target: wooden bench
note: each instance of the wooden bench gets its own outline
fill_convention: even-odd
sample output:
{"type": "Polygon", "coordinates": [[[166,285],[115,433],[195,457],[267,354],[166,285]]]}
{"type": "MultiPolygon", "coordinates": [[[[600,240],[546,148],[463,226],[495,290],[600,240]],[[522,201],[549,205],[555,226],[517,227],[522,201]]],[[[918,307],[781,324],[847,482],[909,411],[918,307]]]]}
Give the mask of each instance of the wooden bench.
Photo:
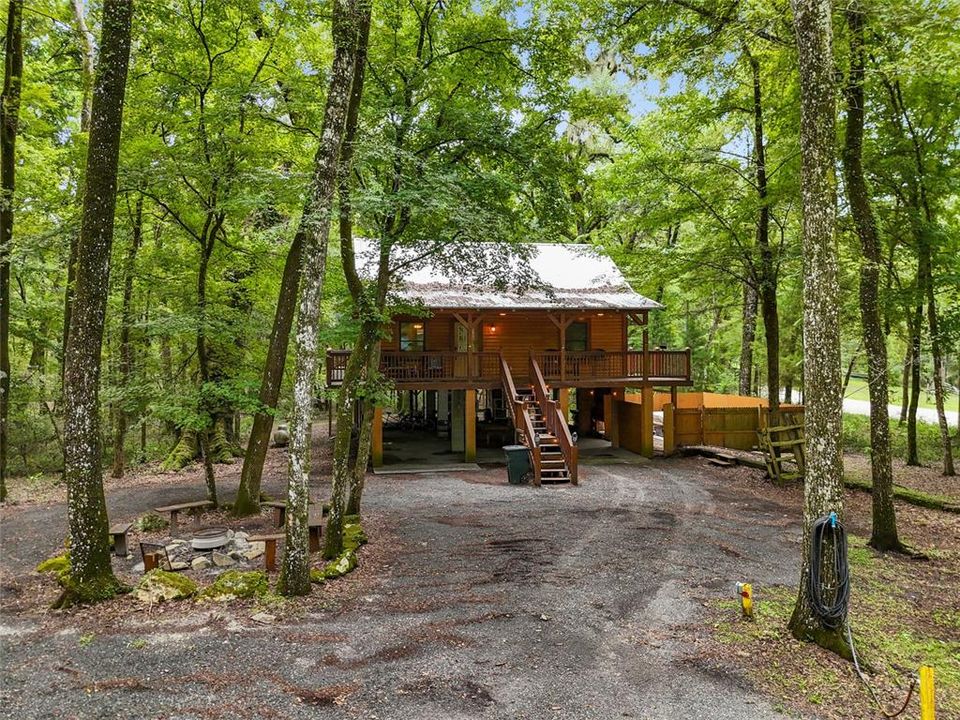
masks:
{"type": "Polygon", "coordinates": [[[133,523],[117,523],[110,526],[109,533],[113,540],[114,548],[114,555],[124,557],[128,554],[127,535],[133,523]]]}
{"type": "Polygon", "coordinates": [[[273,513],[274,523],[276,527],[283,527],[285,521],[286,507],[286,501],[271,500],[261,503],[261,505],[273,508],[273,513]]]}
{"type": "MultiPolygon", "coordinates": [[[[176,536],[178,528],[178,516],[181,511],[187,511],[212,507],[213,503],[209,500],[190,502],[155,508],[155,512],[160,513],[169,513],[170,517],[170,532],[171,536],[176,536]]],[[[195,522],[199,524],[199,512],[195,516],[195,522]]]]}
{"type": "MultiPolygon", "coordinates": [[[[262,506],[271,507],[273,510],[274,525],[279,528],[284,526],[287,505],[286,501],[274,500],[270,500],[261,503],[262,506]]],[[[312,506],[314,502],[312,499],[307,502],[312,506]]]]}
{"type": "Polygon", "coordinates": [[[264,566],[267,571],[274,571],[276,563],[276,555],[277,541],[285,539],[285,534],[256,535],[248,538],[249,543],[258,542],[263,542],[265,546],[264,559],[264,566]]]}
{"type": "Polygon", "coordinates": [[[323,516],[322,512],[311,512],[308,518],[309,550],[311,553],[319,551],[321,546],[322,518],[323,516]]]}

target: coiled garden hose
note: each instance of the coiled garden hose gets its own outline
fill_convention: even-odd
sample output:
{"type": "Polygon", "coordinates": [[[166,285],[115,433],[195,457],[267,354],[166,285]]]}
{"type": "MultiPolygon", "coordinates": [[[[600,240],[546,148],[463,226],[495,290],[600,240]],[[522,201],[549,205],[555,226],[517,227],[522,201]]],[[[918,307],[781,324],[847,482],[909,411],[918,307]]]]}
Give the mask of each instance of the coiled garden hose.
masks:
{"type": "Polygon", "coordinates": [[[861,669],[852,636],[851,628],[847,619],[850,590],[850,584],[846,532],[834,511],[815,521],[811,529],[810,548],[810,567],[807,590],[811,608],[825,628],[835,630],[845,626],[846,637],[857,674],[883,716],[894,719],[906,710],[915,689],[917,680],[913,678],[905,700],[899,710],[891,713],[885,709],[861,669]],[[832,583],[826,584],[824,578],[825,561],[827,557],[824,549],[828,545],[832,583]]]}
{"type": "Polygon", "coordinates": [[[836,514],[832,512],[814,521],[811,529],[810,548],[810,571],[808,575],[808,598],[813,611],[825,628],[835,630],[841,627],[846,619],[849,599],[849,569],[847,557],[847,543],[845,531],[836,514]],[[831,556],[830,566],[833,582],[828,585],[824,582],[823,574],[825,559],[824,548],[828,543],[831,556]]]}

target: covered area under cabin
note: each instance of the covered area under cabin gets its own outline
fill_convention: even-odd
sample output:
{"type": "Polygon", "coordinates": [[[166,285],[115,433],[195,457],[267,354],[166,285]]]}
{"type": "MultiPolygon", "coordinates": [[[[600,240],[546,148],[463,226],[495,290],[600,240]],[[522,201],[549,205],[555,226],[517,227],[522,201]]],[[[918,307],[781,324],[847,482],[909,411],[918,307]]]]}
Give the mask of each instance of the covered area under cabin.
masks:
{"type": "MultiPolygon", "coordinates": [[[[519,292],[466,284],[427,264],[403,277],[402,300],[423,306],[423,314],[395,314],[385,332],[381,354],[381,371],[393,386],[392,402],[378,409],[374,418],[372,460],[375,469],[386,466],[417,468],[502,460],[502,446],[519,443],[531,448],[536,480],[576,481],[579,450],[620,446],[648,456],[653,454],[653,388],[676,392],[677,387],[691,384],[690,351],[650,346],[647,328],[650,313],[663,307],[634,291],[611,259],[588,246],[543,244],[533,246],[525,271],[535,278],[519,292]],[[639,402],[637,428],[616,405],[639,402]]],[[[350,351],[329,349],[326,360],[327,387],[340,386],[350,351]]]]}

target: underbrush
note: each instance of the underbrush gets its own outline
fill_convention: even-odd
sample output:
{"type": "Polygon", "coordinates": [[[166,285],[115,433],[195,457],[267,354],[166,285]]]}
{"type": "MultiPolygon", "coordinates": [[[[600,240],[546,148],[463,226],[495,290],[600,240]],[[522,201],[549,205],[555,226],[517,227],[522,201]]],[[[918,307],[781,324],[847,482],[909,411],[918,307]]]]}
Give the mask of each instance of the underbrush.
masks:
{"type": "MultiPolygon", "coordinates": [[[[868,416],[844,414],[843,419],[844,451],[868,454],[871,448],[870,437],[870,420],[868,416]]],[[[943,454],[939,426],[929,423],[917,421],[917,444],[918,458],[923,465],[942,462],[943,454]]],[[[892,455],[903,460],[907,458],[907,424],[901,425],[896,418],[890,421],[890,438],[892,455]]]]}

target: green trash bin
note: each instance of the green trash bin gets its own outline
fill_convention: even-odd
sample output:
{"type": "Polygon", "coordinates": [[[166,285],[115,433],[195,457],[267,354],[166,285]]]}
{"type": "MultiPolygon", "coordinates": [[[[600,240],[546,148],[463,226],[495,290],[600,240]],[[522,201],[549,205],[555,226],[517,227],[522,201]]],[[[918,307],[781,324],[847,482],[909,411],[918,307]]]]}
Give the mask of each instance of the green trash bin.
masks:
{"type": "Polygon", "coordinates": [[[502,447],[505,453],[507,466],[508,478],[509,483],[516,485],[524,483],[527,479],[532,470],[531,458],[529,448],[524,445],[510,445],[502,447]]]}

